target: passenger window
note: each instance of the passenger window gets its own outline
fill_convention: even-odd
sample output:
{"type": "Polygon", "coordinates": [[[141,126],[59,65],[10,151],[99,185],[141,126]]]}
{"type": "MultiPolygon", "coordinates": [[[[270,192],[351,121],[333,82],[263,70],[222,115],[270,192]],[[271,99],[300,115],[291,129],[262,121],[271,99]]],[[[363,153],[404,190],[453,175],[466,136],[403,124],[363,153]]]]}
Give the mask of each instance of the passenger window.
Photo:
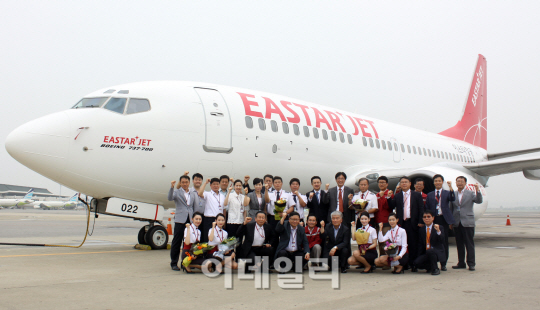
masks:
{"type": "Polygon", "coordinates": [[[260,130],[266,130],[266,124],[264,119],[261,118],[260,117],[258,121],[260,130]]]}
{"type": "Polygon", "coordinates": [[[366,146],[367,146],[367,139],[364,137],[362,137],[363,145],[366,146]]]}
{"type": "Polygon", "coordinates": [[[314,127],[313,130],[313,135],[317,140],[319,137],[318,129],[314,127]]]}
{"type": "Polygon", "coordinates": [[[369,138],[369,142],[371,147],[373,148],[374,146],[374,142],[372,138],[369,138]]]}
{"type": "Polygon", "coordinates": [[[340,138],[340,140],[343,144],[345,141],[344,134],[340,132],[339,134],[340,138]]]}
{"type": "Polygon", "coordinates": [[[307,126],[303,126],[303,129],[305,137],[309,137],[310,135],[309,128],[307,126]]]}
{"type": "Polygon", "coordinates": [[[273,132],[277,132],[278,130],[278,126],[276,121],[275,120],[271,120],[271,128],[273,132]]]}
{"type": "Polygon", "coordinates": [[[458,161],[458,159],[455,153],[453,155],[454,161],[458,161]]]}
{"type": "Polygon", "coordinates": [[[141,99],[131,98],[129,101],[128,106],[126,112],[126,114],[131,114],[149,111],[150,109],[150,104],[148,100],[146,99],[141,99]]]}
{"type": "Polygon", "coordinates": [[[353,144],[353,140],[351,135],[349,134],[347,134],[347,137],[349,144],[353,144]]]}
{"type": "Polygon", "coordinates": [[[247,129],[248,128],[253,128],[253,121],[251,117],[250,116],[246,116],[245,119],[247,129]]]}
{"type": "Polygon", "coordinates": [[[299,127],[297,124],[293,124],[293,128],[294,134],[298,136],[299,134],[300,136],[300,132],[299,127]]]}
{"type": "Polygon", "coordinates": [[[84,98],[82,99],[76,104],[72,107],[73,109],[84,108],[98,108],[102,106],[107,100],[110,97],[98,97],[96,98],[84,98]]]}
{"type": "Polygon", "coordinates": [[[397,143],[394,143],[394,149],[395,151],[399,151],[397,143]]]}
{"type": "Polygon", "coordinates": [[[387,140],[388,146],[389,151],[392,151],[392,143],[388,141],[387,140]]]}
{"type": "Polygon", "coordinates": [[[375,139],[375,142],[378,149],[380,149],[380,143],[378,139],[375,139]]]}
{"type": "Polygon", "coordinates": [[[424,156],[428,156],[428,154],[425,148],[423,148],[423,150],[424,156]]]}
{"type": "Polygon", "coordinates": [[[432,154],[431,156],[431,150],[429,149],[428,148],[428,153],[431,158],[432,154]]]}
{"type": "Polygon", "coordinates": [[[440,154],[438,150],[437,151],[437,157],[440,158],[440,154]]]}
{"type": "Polygon", "coordinates": [[[401,145],[401,152],[404,153],[405,153],[405,148],[403,144],[399,144],[401,145]]]}
{"type": "Polygon", "coordinates": [[[285,134],[289,134],[289,127],[287,123],[285,122],[282,123],[283,131],[285,134]]]}
{"type": "Polygon", "coordinates": [[[386,144],[384,140],[382,140],[380,141],[382,146],[383,150],[386,150],[386,144]]]}
{"type": "Polygon", "coordinates": [[[413,149],[413,153],[416,154],[417,154],[416,147],[414,146],[411,148],[413,149]]]}
{"type": "Polygon", "coordinates": [[[337,141],[336,133],[333,131],[331,131],[331,136],[333,141],[337,141]]]}
{"type": "Polygon", "coordinates": [[[324,129],[322,129],[323,138],[324,140],[328,140],[328,135],[326,130],[324,129]]]}
{"type": "Polygon", "coordinates": [[[127,99],[125,98],[111,98],[105,106],[104,108],[111,111],[118,113],[123,114],[127,99]]]}
{"type": "Polygon", "coordinates": [[[411,153],[411,147],[408,145],[407,144],[408,153],[411,153]]]}

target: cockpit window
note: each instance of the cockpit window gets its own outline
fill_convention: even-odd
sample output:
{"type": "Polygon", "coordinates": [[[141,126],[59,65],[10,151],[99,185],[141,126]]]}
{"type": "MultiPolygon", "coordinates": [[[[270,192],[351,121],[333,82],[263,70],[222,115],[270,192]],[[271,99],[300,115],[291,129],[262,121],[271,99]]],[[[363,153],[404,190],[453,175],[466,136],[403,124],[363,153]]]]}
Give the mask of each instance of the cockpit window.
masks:
{"type": "Polygon", "coordinates": [[[150,109],[150,104],[148,100],[146,99],[141,99],[131,98],[129,101],[127,109],[126,114],[131,114],[143,112],[151,110],[150,109]]]}
{"type": "Polygon", "coordinates": [[[84,98],[80,100],[77,104],[72,107],[73,109],[84,108],[98,108],[100,107],[107,101],[108,97],[97,97],[95,98],[84,98]]]}
{"type": "Polygon", "coordinates": [[[123,114],[127,99],[125,98],[111,98],[105,106],[104,108],[111,111],[118,113],[123,114]]]}

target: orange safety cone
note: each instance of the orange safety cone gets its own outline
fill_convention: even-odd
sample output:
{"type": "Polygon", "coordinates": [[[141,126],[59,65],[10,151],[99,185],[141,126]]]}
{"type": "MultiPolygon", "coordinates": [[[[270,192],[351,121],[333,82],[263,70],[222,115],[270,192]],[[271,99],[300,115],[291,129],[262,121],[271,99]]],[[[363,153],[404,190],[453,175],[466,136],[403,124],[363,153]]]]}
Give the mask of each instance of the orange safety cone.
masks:
{"type": "Polygon", "coordinates": [[[511,226],[511,224],[510,219],[508,214],[507,217],[506,226],[511,226]]]}
{"type": "Polygon", "coordinates": [[[171,220],[171,218],[168,218],[167,229],[168,235],[173,235],[172,225],[171,220]]]}

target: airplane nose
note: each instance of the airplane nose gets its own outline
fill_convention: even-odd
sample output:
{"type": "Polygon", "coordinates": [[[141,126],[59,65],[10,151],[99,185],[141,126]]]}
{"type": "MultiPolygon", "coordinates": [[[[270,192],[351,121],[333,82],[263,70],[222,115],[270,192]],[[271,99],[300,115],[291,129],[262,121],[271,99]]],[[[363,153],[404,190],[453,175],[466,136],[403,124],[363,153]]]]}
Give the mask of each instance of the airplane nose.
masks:
{"type": "Polygon", "coordinates": [[[69,144],[69,120],[65,112],[59,112],[39,118],[22,125],[11,132],[6,139],[5,146],[8,153],[15,159],[27,167],[55,181],[59,181],[64,171],[65,167],[69,144]]]}

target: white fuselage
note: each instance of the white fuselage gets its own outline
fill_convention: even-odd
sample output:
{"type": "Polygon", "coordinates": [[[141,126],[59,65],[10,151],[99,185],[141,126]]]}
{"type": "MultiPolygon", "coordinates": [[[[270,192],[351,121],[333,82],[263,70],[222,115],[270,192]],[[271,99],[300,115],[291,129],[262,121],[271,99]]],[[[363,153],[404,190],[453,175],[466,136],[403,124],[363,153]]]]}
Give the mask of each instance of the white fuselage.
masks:
{"type": "MultiPolygon", "coordinates": [[[[282,176],[286,190],[291,177],[300,178],[303,194],[311,189],[310,180],[313,175],[321,176],[322,182],[335,186],[334,176],[339,170],[348,173],[347,185],[357,189],[355,183],[359,176],[374,172],[401,169],[406,172],[443,173],[446,179],[454,181],[457,175],[466,175],[470,184],[475,183],[475,176],[461,166],[467,162],[488,160],[486,150],[458,140],[360,115],[272,94],[230,87],[191,82],[144,82],[117,86],[97,91],[84,97],[144,98],[149,100],[151,107],[149,111],[127,115],[113,112],[103,108],[88,108],[72,109],[52,114],[23,125],[10,134],[6,142],[6,147],[11,155],[23,164],[45,176],[72,189],[97,198],[116,197],[173,207],[166,197],[171,181],[176,180],[186,171],[201,173],[205,179],[225,174],[237,179],[250,174],[251,179],[269,174],[282,176]],[[251,118],[254,128],[247,128],[246,115],[251,118]],[[118,90],[129,90],[128,94],[119,94],[118,90]],[[266,128],[262,130],[259,123],[263,121],[266,128]],[[284,133],[284,126],[288,126],[289,132],[284,133]],[[317,127],[318,139],[313,135],[317,127]],[[325,129],[328,139],[322,137],[325,129]],[[110,93],[104,93],[109,89],[115,89],[110,93]],[[296,124],[299,132],[295,134],[296,124]]],[[[485,195],[483,204],[475,206],[475,212],[478,217],[486,210],[488,200],[485,195]]]]}

